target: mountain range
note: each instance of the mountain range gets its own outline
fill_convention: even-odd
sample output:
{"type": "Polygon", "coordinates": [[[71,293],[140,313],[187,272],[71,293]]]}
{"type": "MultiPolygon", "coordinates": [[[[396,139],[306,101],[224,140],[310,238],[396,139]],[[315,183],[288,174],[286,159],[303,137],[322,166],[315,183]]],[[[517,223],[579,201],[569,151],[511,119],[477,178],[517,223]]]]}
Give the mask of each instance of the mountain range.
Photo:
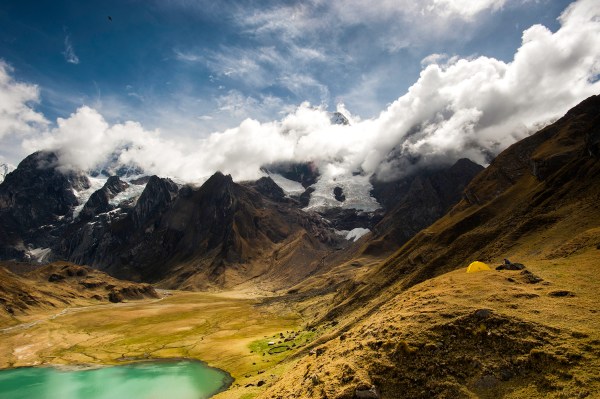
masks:
{"type": "Polygon", "coordinates": [[[329,257],[352,246],[363,235],[373,230],[372,237],[378,242],[370,245],[370,251],[388,252],[398,247],[421,229],[434,221],[458,201],[466,184],[483,168],[464,158],[452,166],[423,171],[392,183],[373,180],[371,202],[381,205],[375,210],[344,208],[344,202],[350,200],[338,185],[329,194],[333,205],[310,207],[311,195],[319,174],[314,165],[306,164],[264,165],[265,177],[253,182],[236,182],[218,171],[200,186],[178,184],[167,178],[128,174],[133,169],[105,166],[100,169],[122,172],[104,179],[97,174],[79,170],[62,170],[57,152],[36,152],[22,161],[0,186],[1,258],[6,260],[47,262],[55,260],[66,260],[79,264],[86,264],[124,279],[157,283],[169,288],[199,289],[211,286],[230,287],[251,280],[263,281],[274,288],[283,288],[298,283],[311,274],[324,272],[331,264],[329,257]],[[283,191],[296,184],[301,190],[283,191]]]}

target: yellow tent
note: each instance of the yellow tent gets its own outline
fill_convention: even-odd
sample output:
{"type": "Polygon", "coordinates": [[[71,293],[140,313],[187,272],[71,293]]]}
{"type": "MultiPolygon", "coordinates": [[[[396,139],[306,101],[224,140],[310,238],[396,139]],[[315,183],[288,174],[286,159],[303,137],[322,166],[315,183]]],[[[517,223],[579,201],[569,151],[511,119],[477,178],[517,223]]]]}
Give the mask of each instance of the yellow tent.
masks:
{"type": "Polygon", "coordinates": [[[486,264],[480,261],[473,261],[468,267],[466,272],[468,273],[472,273],[476,272],[485,271],[491,270],[491,268],[486,264]]]}

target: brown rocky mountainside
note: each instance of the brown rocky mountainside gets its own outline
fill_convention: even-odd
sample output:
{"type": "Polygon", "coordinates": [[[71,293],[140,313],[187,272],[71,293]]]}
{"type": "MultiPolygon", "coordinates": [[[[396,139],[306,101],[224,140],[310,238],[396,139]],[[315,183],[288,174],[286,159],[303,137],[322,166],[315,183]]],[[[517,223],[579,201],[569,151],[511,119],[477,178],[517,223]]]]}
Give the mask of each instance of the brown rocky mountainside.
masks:
{"type": "Polygon", "coordinates": [[[9,269],[17,270],[22,269],[19,264],[9,263],[0,263],[0,319],[3,325],[8,325],[13,316],[21,316],[36,311],[80,305],[80,306],[149,298],[160,298],[154,288],[148,284],[142,284],[119,280],[86,266],[81,266],[65,262],[55,262],[23,274],[12,273],[9,269]]]}
{"type": "Polygon", "coordinates": [[[168,179],[152,177],[133,209],[121,218],[98,220],[91,224],[85,219],[70,226],[61,250],[72,262],[89,264],[107,271],[115,276],[140,281],[160,282],[163,286],[190,289],[206,288],[210,286],[229,287],[260,276],[274,286],[300,281],[320,266],[320,260],[333,244],[341,241],[318,215],[306,213],[278,197],[272,199],[250,186],[244,186],[233,182],[230,177],[217,172],[200,187],[185,186],[180,189],[168,179]]]}
{"type": "MultiPolygon", "coordinates": [[[[365,252],[347,263],[358,267],[353,277],[337,287],[336,293],[321,302],[311,299],[306,311],[320,320],[326,331],[285,376],[268,388],[261,398],[497,398],[596,397],[600,392],[600,333],[596,292],[600,279],[598,272],[600,253],[600,96],[593,96],[575,107],[555,123],[505,150],[466,187],[464,198],[443,217],[419,233],[386,260],[380,262],[365,252]],[[466,266],[475,259],[499,266],[505,257],[527,266],[521,271],[491,271],[472,274],[465,273],[466,266]]],[[[294,293],[315,292],[315,280],[297,286],[294,293]]]]}
{"type": "Polygon", "coordinates": [[[478,173],[482,171],[483,167],[467,159],[461,159],[449,167],[440,167],[418,171],[395,181],[385,182],[373,181],[373,194],[387,210],[384,217],[374,228],[373,238],[364,251],[368,254],[388,254],[401,246],[421,230],[434,222],[442,216],[453,206],[458,203],[466,186],[478,173]]]}

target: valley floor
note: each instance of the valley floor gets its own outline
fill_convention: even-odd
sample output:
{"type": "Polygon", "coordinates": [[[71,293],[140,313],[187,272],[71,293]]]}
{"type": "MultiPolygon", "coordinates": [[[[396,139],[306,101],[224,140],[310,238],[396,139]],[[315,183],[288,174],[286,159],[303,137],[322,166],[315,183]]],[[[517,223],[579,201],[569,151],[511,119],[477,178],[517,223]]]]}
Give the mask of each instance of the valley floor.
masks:
{"type": "Polygon", "coordinates": [[[259,305],[261,299],[253,292],[208,293],[173,291],[160,291],[161,299],[86,306],[39,312],[17,318],[18,324],[0,327],[0,368],[39,365],[92,365],[116,364],[151,358],[191,358],[203,360],[210,365],[228,371],[236,380],[230,390],[219,395],[219,398],[237,398],[245,394],[253,395],[259,388],[255,386],[260,380],[271,383],[281,374],[282,368],[277,365],[293,351],[299,350],[314,336],[314,332],[300,331],[303,321],[299,313],[284,305],[259,305]],[[291,349],[281,352],[272,350],[268,343],[283,341],[281,334],[293,338],[284,343],[291,349]]]}

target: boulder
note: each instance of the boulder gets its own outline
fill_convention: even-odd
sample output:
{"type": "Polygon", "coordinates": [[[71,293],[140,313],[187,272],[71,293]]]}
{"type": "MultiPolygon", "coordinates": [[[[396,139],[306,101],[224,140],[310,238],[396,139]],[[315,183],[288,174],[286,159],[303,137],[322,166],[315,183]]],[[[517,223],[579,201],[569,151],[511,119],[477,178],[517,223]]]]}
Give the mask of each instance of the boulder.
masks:
{"type": "Polygon", "coordinates": [[[376,387],[372,386],[371,388],[367,389],[356,389],[355,393],[354,398],[359,399],[379,399],[380,395],[376,387]]]}

